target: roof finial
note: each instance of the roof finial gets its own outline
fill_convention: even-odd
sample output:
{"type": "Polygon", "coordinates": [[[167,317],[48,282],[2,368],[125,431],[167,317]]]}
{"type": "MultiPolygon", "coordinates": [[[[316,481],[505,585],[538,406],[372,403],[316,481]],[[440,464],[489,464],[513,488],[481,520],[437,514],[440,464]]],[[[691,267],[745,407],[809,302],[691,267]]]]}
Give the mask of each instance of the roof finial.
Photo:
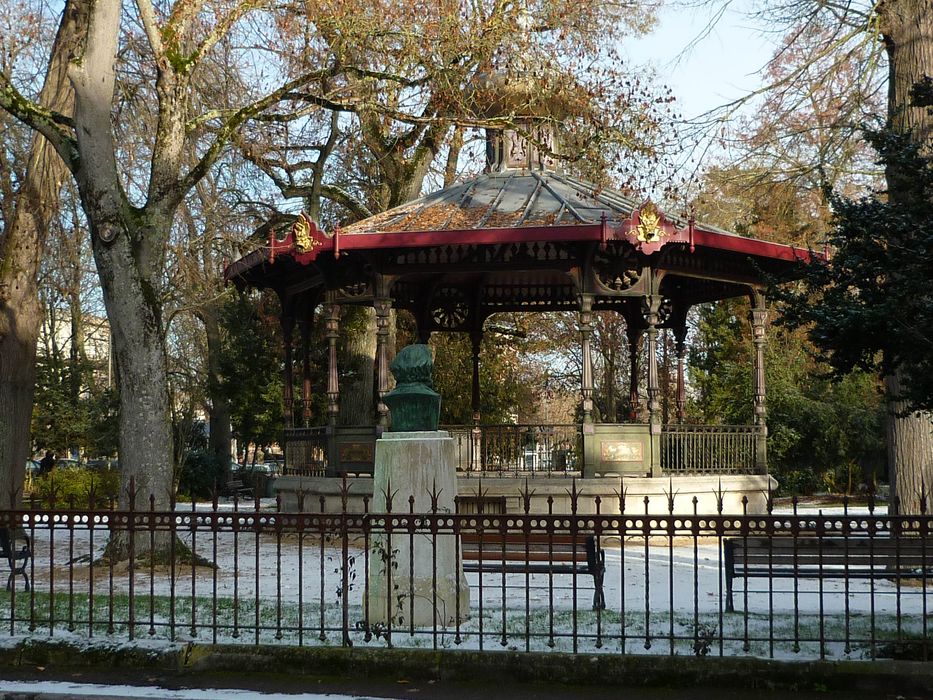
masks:
{"type": "Polygon", "coordinates": [[[487,128],[487,172],[499,172],[507,170],[537,170],[556,169],[557,138],[555,124],[570,112],[570,106],[560,95],[562,82],[559,76],[559,68],[551,57],[536,47],[533,30],[535,19],[527,1],[519,2],[514,16],[515,38],[511,50],[499,52],[486,71],[479,73],[469,91],[478,117],[505,122],[503,128],[487,128]]]}

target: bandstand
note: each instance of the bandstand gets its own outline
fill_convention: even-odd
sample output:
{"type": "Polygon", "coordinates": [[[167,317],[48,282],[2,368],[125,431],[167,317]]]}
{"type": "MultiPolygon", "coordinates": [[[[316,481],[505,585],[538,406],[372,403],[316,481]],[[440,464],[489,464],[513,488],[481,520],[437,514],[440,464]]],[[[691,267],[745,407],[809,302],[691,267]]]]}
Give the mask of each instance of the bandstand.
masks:
{"type": "Polygon", "coordinates": [[[337,494],[346,480],[353,498],[371,494],[374,445],[391,418],[382,399],[390,388],[387,356],[391,309],[411,311],[421,343],[437,332],[467,333],[472,343],[472,425],[446,427],[457,440],[460,506],[502,512],[521,508],[533,490],[532,510],[558,509],[573,490],[599,498],[600,512],[643,507],[644,496],[653,496],[651,510],[664,510],[665,494],[678,493],[678,509],[692,509],[691,498],[697,496],[700,510],[716,510],[718,493],[727,493],[726,510],[741,511],[741,498],[747,495],[749,511],[760,510],[773,481],[768,475],[764,353],[768,312],[765,291],[769,277],[789,276],[809,255],[806,250],[745,237],[667,214],[650,202],[637,202],[559,171],[540,144],[516,131],[491,132],[487,138],[487,168],[483,174],[327,234],[303,214],[284,235],[272,234],[267,244],[228,266],[224,278],[239,287],[273,288],[281,299],[285,352],[284,473],[275,486],[289,504],[298,494],[337,494]],[[479,373],[484,322],[494,313],[568,311],[577,313],[582,362],[580,394],[582,421],[576,425],[486,425],[480,412],[479,373]],[[685,361],[688,310],[694,305],[745,296],[751,303],[754,424],[741,426],[687,424],[685,420],[685,361]],[[371,305],[376,316],[375,419],[372,425],[340,425],[337,350],[342,305],[371,305]],[[601,423],[594,414],[591,345],[593,312],[614,310],[625,318],[631,366],[631,422],[601,423]],[[314,311],[323,306],[328,346],[328,425],[308,425],[312,395],[308,342],[314,311]],[[660,330],[669,328],[676,341],[676,422],[662,423],[657,347],[660,330]],[[296,361],[303,375],[300,417],[295,415],[292,392],[296,361]],[[647,415],[635,420],[641,388],[647,395],[647,415]],[[647,368],[637,366],[643,353],[647,368]]]}

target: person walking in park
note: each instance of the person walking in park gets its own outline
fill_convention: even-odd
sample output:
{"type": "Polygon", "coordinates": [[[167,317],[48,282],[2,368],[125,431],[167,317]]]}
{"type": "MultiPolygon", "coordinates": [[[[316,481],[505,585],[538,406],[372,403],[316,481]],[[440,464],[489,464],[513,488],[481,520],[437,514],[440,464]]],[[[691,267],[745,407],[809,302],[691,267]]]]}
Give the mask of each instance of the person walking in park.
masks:
{"type": "Polygon", "coordinates": [[[51,473],[54,468],[56,461],[55,455],[51,450],[47,450],[44,457],[39,461],[39,475],[45,475],[51,473]]]}

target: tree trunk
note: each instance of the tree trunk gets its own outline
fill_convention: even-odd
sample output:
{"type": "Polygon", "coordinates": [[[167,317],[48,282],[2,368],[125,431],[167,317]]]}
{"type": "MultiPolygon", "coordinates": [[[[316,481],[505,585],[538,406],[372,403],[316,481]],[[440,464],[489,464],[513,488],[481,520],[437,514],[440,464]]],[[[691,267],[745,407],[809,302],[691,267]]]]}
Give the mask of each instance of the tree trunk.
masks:
{"type": "MultiPolygon", "coordinates": [[[[121,0],[96,0],[91,6],[86,43],[69,70],[75,90],[75,132],[80,159],[74,174],[90,229],[94,256],[109,320],[120,395],[120,420],[121,506],[129,501],[128,486],[134,481],[137,507],[147,506],[150,494],[157,510],[168,507],[172,494],[173,441],[167,384],[167,367],[161,311],[164,246],[177,207],[150,200],[142,211],[129,205],[121,184],[111,120],[115,83],[114,63],[117,55],[122,8],[121,0]]],[[[161,153],[154,152],[150,191],[157,176],[155,164],[161,153]]],[[[165,149],[165,143],[157,141],[156,148],[165,149]]],[[[184,112],[174,116],[184,122],[184,112]]],[[[161,191],[163,199],[171,192],[161,191]]]]}
{"type": "Polygon", "coordinates": [[[207,350],[207,389],[210,406],[209,424],[210,428],[210,451],[224,468],[225,478],[229,479],[231,455],[230,451],[231,441],[231,411],[222,387],[222,374],[220,365],[222,350],[221,333],[219,324],[213,310],[202,310],[200,314],[205,330],[207,350]]]}
{"type": "Polygon", "coordinates": [[[887,408],[887,448],[891,499],[893,507],[896,499],[898,513],[916,514],[921,512],[921,499],[926,498],[927,505],[931,505],[929,495],[933,480],[933,423],[929,412],[906,412],[907,404],[896,399],[901,393],[899,373],[886,376],[885,383],[888,397],[887,408]]]}
{"type": "Polygon", "coordinates": [[[161,317],[160,296],[149,281],[151,277],[134,254],[133,241],[158,234],[146,230],[126,232],[109,244],[93,235],[94,254],[111,329],[120,400],[120,419],[121,505],[127,505],[130,480],[134,480],[137,491],[137,507],[148,504],[150,493],[154,496],[156,509],[167,508],[172,494],[173,441],[167,384],[167,366],[161,317]]]}
{"type": "MultiPolygon", "coordinates": [[[[889,60],[888,95],[888,120],[891,127],[899,133],[909,134],[915,143],[919,144],[926,154],[930,156],[933,136],[933,116],[927,106],[913,104],[910,95],[911,89],[926,77],[933,76],[933,0],[888,0],[880,4],[879,11],[880,26],[889,60]]],[[[892,198],[896,198],[902,188],[897,181],[897,173],[886,172],[892,198]]]]}
{"type": "MultiPolygon", "coordinates": [[[[111,330],[112,346],[117,368],[117,383],[120,401],[119,442],[121,472],[120,507],[127,508],[132,500],[136,510],[148,509],[151,503],[155,510],[169,510],[173,501],[173,477],[174,449],[167,375],[167,364],[161,315],[161,297],[150,282],[152,278],[136,254],[142,240],[157,234],[151,230],[128,230],[125,235],[118,235],[112,243],[104,243],[96,232],[98,224],[89,215],[95,260],[111,330]]],[[[143,559],[149,555],[156,561],[163,561],[170,550],[171,536],[166,532],[156,534],[151,544],[147,533],[140,533],[135,539],[135,556],[143,559]]],[[[112,531],[105,558],[118,561],[129,559],[130,539],[126,531],[112,531]]],[[[176,557],[184,550],[176,545],[176,557]]]]}
{"type": "Polygon", "coordinates": [[[345,337],[345,366],[339,366],[341,376],[339,421],[341,425],[374,425],[375,399],[374,373],[376,349],[376,329],[374,308],[369,307],[347,307],[341,324],[345,337]]]}
{"type": "MultiPolygon", "coordinates": [[[[911,104],[910,90],[925,77],[933,75],[933,2],[929,0],[888,0],[879,6],[880,26],[889,60],[888,125],[897,132],[909,135],[927,157],[933,152],[933,115],[927,107],[911,104]]],[[[921,487],[928,491],[933,480],[933,423],[929,412],[905,413],[905,406],[900,400],[900,380],[895,372],[886,377],[888,400],[887,430],[888,460],[892,499],[897,496],[901,513],[912,514],[919,512],[921,487]]],[[[894,167],[889,166],[885,173],[891,202],[905,201],[915,189],[894,167]]]]}
{"type": "MultiPolygon", "coordinates": [[[[36,343],[41,320],[36,283],[39,264],[44,252],[45,238],[49,223],[56,213],[61,186],[68,171],[59,157],[43,136],[33,134],[26,174],[21,187],[13,219],[9,221],[0,244],[0,417],[0,497],[5,505],[21,498],[25,462],[31,453],[30,422],[33,409],[36,343]]],[[[39,103],[63,114],[71,113],[74,95],[67,73],[68,62],[82,40],[87,24],[87,4],[79,0],[67,2],[52,49],[49,66],[39,103]]]]}
{"type": "Polygon", "coordinates": [[[458,126],[454,128],[448,146],[449,148],[445,165],[443,187],[446,188],[452,186],[456,180],[459,157],[464,144],[464,137],[463,128],[458,126]]]}
{"type": "Polygon", "coordinates": [[[76,266],[77,272],[71,282],[73,286],[68,291],[68,302],[69,308],[71,341],[69,349],[69,397],[75,407],[79,404],[84,376],[84,370],[86,355],[84,344],[85,337],[84,320],[80,297],[80,261],[76,266]]]}

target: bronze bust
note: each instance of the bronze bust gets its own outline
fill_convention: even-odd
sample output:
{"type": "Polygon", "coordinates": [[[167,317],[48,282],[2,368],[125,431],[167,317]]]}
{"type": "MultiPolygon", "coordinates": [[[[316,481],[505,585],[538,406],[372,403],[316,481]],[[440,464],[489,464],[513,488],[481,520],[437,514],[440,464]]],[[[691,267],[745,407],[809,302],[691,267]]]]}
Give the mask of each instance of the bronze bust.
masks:
{"type": "Polygon", "coordinates": [[[420,431],[436,431],[438,426],[441,398],[439,394],[433,390],[433,361],[430,346],[423,344],[414,344],[405,347],[398,353],[389,368],[396,380],[396,387],[385,396],[384,400],[390,411],[391,419],[391,432],[420,431]]]}

